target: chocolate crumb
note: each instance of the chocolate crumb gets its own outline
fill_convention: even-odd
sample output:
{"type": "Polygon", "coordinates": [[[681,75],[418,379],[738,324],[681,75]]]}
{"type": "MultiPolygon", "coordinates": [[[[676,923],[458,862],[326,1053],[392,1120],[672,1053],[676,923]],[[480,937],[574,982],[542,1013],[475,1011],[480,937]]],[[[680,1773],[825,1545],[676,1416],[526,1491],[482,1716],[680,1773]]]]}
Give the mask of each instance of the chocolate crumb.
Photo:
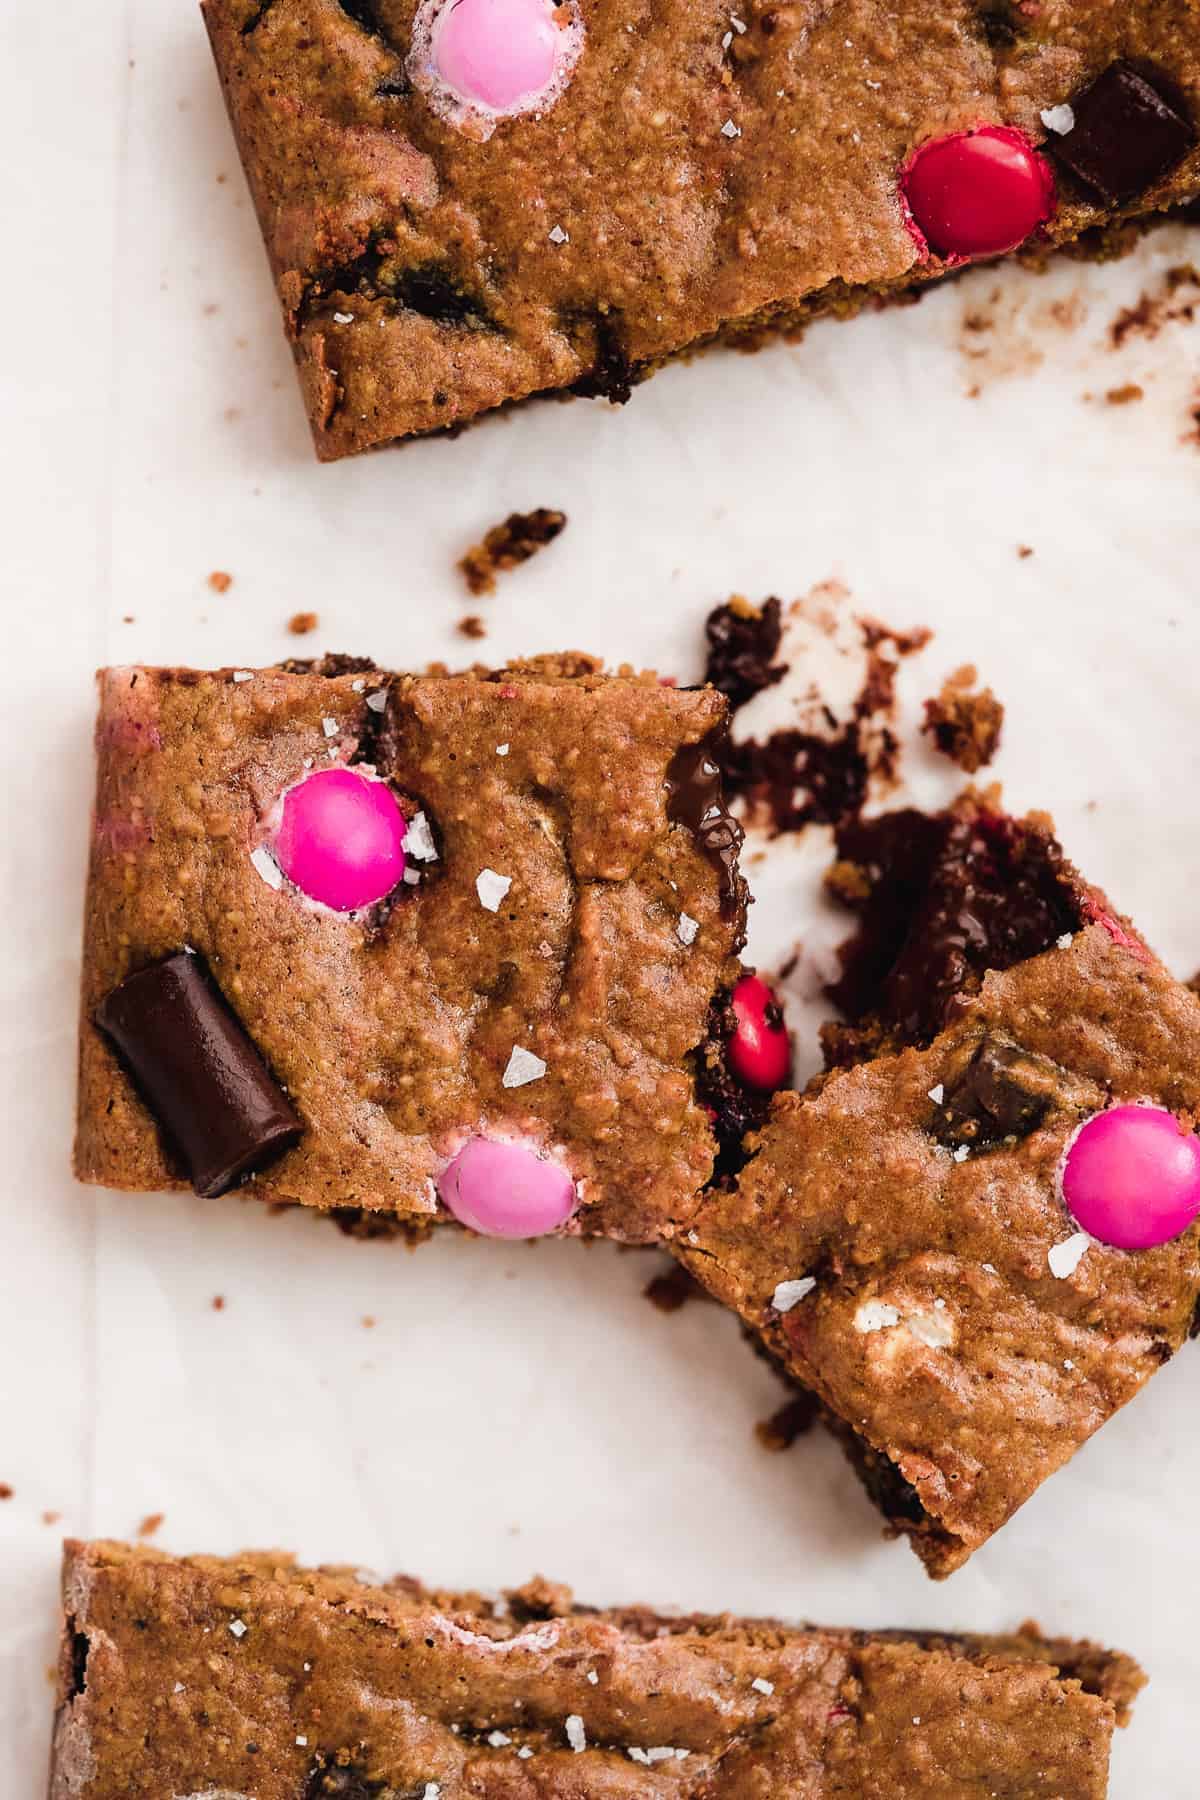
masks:
{"type": "Polygon", "coordinates": [[[232,586],[233,578],[229,573],[222,571],[214,571],[207,577],[209,587],[219,593],[225,593],[232,586]]]}
{"type": "Polygon", "coordinates": [[[1144,291],[1134,305],[1121,309],[1108,327],[1111,347],[1118,350],[1130,337],[1139,336],[1154,340],[1165,325],[1177,322],[1192,323],[1200,303],[1200,268],[1191,262],[1171,266],[1165,273],[1159,291],[1144,291]]]}
{"type": "Polygon", "coordinates": [[[142,1520],[137,1531],[137,1538],[146,1539],[154,1536],[163,1524],[166,1515],[160,1511],[146,1515],[142,1520]]]}
{"type": "Polygon", "coordinates": [[[467,615],[458,621],[457,628],[460,634],[470,639],[477,640],[486,637],[487,629],[483,619],[478,615],[467,615]]]}
{"type": "Polygon", "coordinates": [[[294,613],[288,621],[288,631],[294,635],[305,635],[316,629],[319,624],[319,617],[317,613],[312,611],[294,613]]]}
{"type": "Polygon", "coordinates": [[[788,665],[775,662],[782,636],[782,607],[779,598],[770,598],[758,608],[738,594],[709,613],[705,628],[708,647],[705,680],[725,695],[734,712],[759,692],[783,679],[788,665]]]}
{"type": "Polygon", "coordinates": [[[1034,555],[1034,550],[1032,546],[1024,544],[1020,544],[1017,548],[1017,554],[1020,559],[1026,559],[1034,555]]]}
{"type": "Polygon", "coordinates": [[[1141,400],[1144,396],[1144,389],[1139,384],[1130,382],[1107,390],[1105,396],[1106,403],[1113,406],[1121,406],[1141,400]]]}
{"type": "Polygon", "coordinates": [[[925,701],[922,731],[940,752],[968,774],[973,774],[991,762],[999,747],[1005,710],[990,688],[975,689],[977,674],[973,666],[965,665],[948,676],[938,695],[925,701]]]}
{"type": "Polygon", "coordinates": [[[0,1501],[6,1501],[14,1498],[14,1490],[11,1485],[5,1482],[0,1482],[0,1501]]]}
{"type": "Polygon", "coordinates": [[[661,1273],[650,1280],[643,1290],[644,1297],[661,1312],[669,1314],[679,1311],[688,1301],[709,1298],[707,1293],[680,1264],[667,1271],[661,1273]]]}
{"type": "Polygon", "coordinates": [[[514,568],[527,561],[561,533],[567,522],[566,514],[556,509],[538,508],[528,513],[511,513],[503,523],[489,530],[481,543],[474,546],[461,558],[458,565],[472,594],[478,595],[495,592],[497,573],[514,568]]]}
{"type": "Polygon", "coordinates": [[[798,1393],[767,1419],[755,1424],[754,1433],[760,1445],[769,1452],[778,1453],[785,1451],[810,1430],[818,1415],[819,1404],[815,1396],[809,1393],[798,1393]]]}
{"type": "Polygon", "coordinates": [[[213,1310],[218,1312],[224,1310],[226,1303],[224,1295],[217,1295],[212,1298],[211,1305],[213,1310]]]}

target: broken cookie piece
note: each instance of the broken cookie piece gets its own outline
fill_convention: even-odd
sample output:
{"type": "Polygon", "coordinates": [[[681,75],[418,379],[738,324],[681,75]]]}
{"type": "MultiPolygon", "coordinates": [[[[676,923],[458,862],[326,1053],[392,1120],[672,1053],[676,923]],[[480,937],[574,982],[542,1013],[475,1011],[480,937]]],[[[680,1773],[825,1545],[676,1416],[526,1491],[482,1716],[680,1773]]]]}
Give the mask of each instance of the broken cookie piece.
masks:
{"type": "Polygon", "coordinates": [[[954,762],[966,773],[973,775],[991,762],[999,748],[1005,711],[990,687],[977,688],[977,674],[973,666],[965,665],[949,676],[936,697],[925,700],[922,730],[939,752],[954,762]]]}
{"type": "Polygon", "coordinates": [[[1200,1295],[1200,1144],[1200,1004],[1065,858],[1045,817],[1008,818],[993,795],[968,794],[947,814],[896,813],[853,823],[839,833],[839,891],[860,915],[833,991],[844,1017],[824,1030],[829,1070],[804,1093],[777,1094],[735,1183],[706,1193],[674,1251],[716,1298],[734,1307],[787,1378],[815,1395],[893,1531],[906,1534],[934,1577],[956,1570],[1185,1343],[1200,1295]]]}
{"type": "MultiPolygon", "coordinates": [[[[500,524],[488,531],[481,543],[474,546],[463,556],[458,565],[472,594],[476,596],[495,592],[497,574],[520,566],[560,535],[568,522],[565,513],[554,509],[538,508],[528,513],[512,513],[500,524]]],[[[483,633],[473,631],[466,634],[477,636],[483,633]]]]}

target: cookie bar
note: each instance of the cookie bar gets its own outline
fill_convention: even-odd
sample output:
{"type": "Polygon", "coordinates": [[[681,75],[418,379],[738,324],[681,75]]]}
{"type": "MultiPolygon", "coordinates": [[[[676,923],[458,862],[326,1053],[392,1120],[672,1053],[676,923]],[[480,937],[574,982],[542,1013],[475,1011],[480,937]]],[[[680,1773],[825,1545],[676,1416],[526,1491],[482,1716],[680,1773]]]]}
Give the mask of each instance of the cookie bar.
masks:
{"type": "Polygon", "coordinates": [[[331,460],[395,438],[460,426],[488,409],[550,390],[621,400],[664,360],[717,339],[741,341],[922,285],[974,258],[1066,244],[1099,227],[1187,202],[1200,193],[1200,56],[1192,0],[1142,0],[1099,8],[1092,0],[922,0],[728,4],[691,0],[629,10],[578,0],[204,0],[203,9],[282,303],[319,457],[331,460]]]}
{"type": "Polygon", "coordinates": [[[712,1173],[716,1138],[697,1086],[716,1004],[735,986],[747,902],[736,859],[742,833],[724,809],[710,748],[726,717],[723,697],[625,673],[606,677],[588,657],[563,656],[471,676],[388,674],[348,658],[254,670],[109,669],[99,676],[98,775],[85,930],[76,1170],[83,1180],[120,1188],[218,1193],[243,1179],[268,1200],[351,1210],[418,1231],[447,1216],[485,1232],[524,1237],[554,1229],[651,1242],[712,1173]]]}
{"type": "Polygon", "coordinates": [[[738,1178],[704,1195],[677,1248],[690,1272],[740,1315],[785,1374],[816,1394],[891,1527],[906,1534],[934,1577],[957,1568],[1181,1346],[1192,1328],[1200,1289],[1200,1138],[1200,999],[1170,976],[1134,931],[1065,860],[1046,819],[1013,820],[977,794],[941,816],[904,811],[843,827],[832,887],[861,917],[833,991],[844,1017],[824,1032],[829,1070],[808,1092],[779,1094],[738,1178]]]}
{"type": "Polygon", "coordinates": [[[64,1619],[50,1800],[135,1800],[136,1796],[223,1800],[468,1800],[747,1800],[764,1794],[878,1800],[973,1800],[1003,1794],[1059,1800],[1103,1800],[1114,1724],[1123,1722],[1144,1678],[1133,1660],[1090,1644],[1043,1640],[1033,1632],[998,1638],[825,1630],[768,1621],[575,1607],[569,1590],[538,1580],[500,1600],[428,1591],[407,1578],[380,1585],[345,1569],[302,1570],[282,1553],[183,1559],[111,1543],[66,1545],[64,1619]]]}

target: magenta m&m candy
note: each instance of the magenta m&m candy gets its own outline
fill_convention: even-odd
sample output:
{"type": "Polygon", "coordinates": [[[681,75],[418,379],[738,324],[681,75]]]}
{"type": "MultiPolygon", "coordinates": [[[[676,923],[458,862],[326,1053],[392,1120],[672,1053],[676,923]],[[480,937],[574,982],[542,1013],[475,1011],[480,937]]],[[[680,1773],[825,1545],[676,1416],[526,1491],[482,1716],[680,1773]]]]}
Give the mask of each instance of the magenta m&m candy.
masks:
{"type": "Polygon", "coordinates": [[[745,1085],[772,1092],[785,1084],[790,1071],[791,1057],[789,1037],[774,993],[768,985],[756,975],[744,975],[733,988],[731,1002],[736,1024],[727,1046],[728,1060],[735,1074],[745,1085]]]}
{"type": "Polygon", "coordinates": [[[1175,1239],[1187,1229],[1200,1210],[1200,1141],[1168,1110],[1150,1105],[1118,1105],[1092,1116],[1073,1134],[1058,1174],[1063,1203],[1085,1233],[1104,1245],[1130,1250],[1151,1248],[1175,1239]]]}
{"type": "Polygon", "coordinates": [[[901,187],[910,222],[922,246],[947,259],[960,260],[1003,254],[1016,248],[1051,217],[1055,207],[1055,185],[1049,163],[1020,131],[1004,126],[985,126],[973,131],[952,134],[921,145],[902,172],[901,187]]]}
{"type": "Polygon", "coordinates": [[[441,1175],[437,1186],[442,1202],[458,1222],[483,1235],[517,1239],[537,1237],[555,1231],[568,1221],[578,1205],[575,1185],[564,1169],[524,1145],[475,1135],[469,1139],[441,1175]]]}
{"type": "Polygon", "coordinates": [[[433,107],[470,135],[486,139],[500,120],[550,107],[565,88],[582,47],[583,23],[574,0],[556,6],[553,0],[423,0],[415,18],[408,72],[415,85],[426,93],[433,107]]]}
{"type": "Polygon", "coordinates": [[[272,850],[285,877],[305,895],[339,913],[355,911],[383,899],[400,881],[404,873],[406,820],[389,785],[354,768],[340,767],[317,771],[292,787],[284,796],[272,850]]]}

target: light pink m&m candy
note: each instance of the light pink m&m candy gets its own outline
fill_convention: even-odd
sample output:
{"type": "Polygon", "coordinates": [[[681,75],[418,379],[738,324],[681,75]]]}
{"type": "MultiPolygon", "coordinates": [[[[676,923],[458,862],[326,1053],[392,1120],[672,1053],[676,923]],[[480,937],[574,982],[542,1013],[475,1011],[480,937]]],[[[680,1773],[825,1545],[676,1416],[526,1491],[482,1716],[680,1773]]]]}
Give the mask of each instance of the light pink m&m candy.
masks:
{"type": "Polygon", "coordinates": [[[562,1168],[521,1145],[478,1136],[470,1138],[439,1178],[438,1187],[442,1202],[459,1222],[480,1234],[508,1238],[530,1238],[550,1233],[565,1224],[577,1207],[575,1184],[562,1168]]]}
{"type": "Polygon", "coordinates": [[[730,1001],[737,1024],[728,1041],[728,1058],[735,1075],[747,1085],[765,1091],[773,1091],[784,1085],[790,1072],[791,1056],[790,1042],[774,992],[760,977],[748,973],[734,987],[730,1001]]]}
{"type": "Polygon", "coordinates": [[[1181,1236],[1200,1210],[1200,1139],[1182,1129],[1173,1112],[1153,1106],[1119,1105],[1091,1117],[1073,1136],[1058,1176],[1064,1203],[1082,1229],[1102,1244],[1131,1250],[1155,1247],[1181,1236]]]}
{"type": "Polygon", "coordinates": [[[1055,185],[1049,164],[1022,132],[1006,126],[989,126],[952,134],[921,145],[901,174],[901,187],[913,225],[923,244],[944,257],[961,259],[1002,254],[1017,247],[1051,216],[1055,207],[1055,185]]]}
{"type": "Polygon", "coordinates": [[[388,785],[350,767],[317,771],[286,792],[272,851],[284,874],[300,891],[336,912],[350,912],[379,901],[396,886],[404,874],[406,821],[395,797],[388,785]]]}
{"type": "Polygon", "coordinates": [[[486,138],[500,119],[549,107],[564,89],[582,47],[583,25],[574,0],[556,6],[552,0],[423,0],[415,19],[408,72],[415,85],[427,93],[435,109],[475,137],[486,138]]]}

